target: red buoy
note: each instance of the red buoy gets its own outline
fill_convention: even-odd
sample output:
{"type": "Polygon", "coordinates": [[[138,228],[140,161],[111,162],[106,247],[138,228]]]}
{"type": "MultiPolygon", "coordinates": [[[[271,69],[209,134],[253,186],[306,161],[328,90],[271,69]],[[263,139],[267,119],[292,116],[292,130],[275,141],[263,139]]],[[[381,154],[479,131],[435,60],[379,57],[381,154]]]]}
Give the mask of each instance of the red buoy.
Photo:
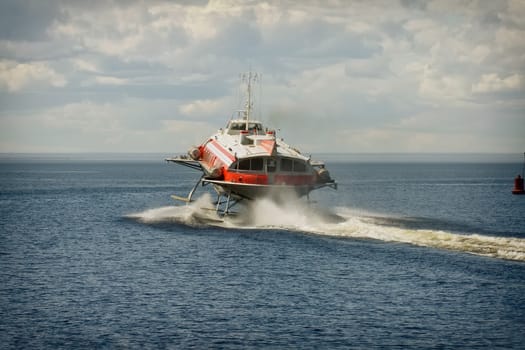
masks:
{"type": "Polygon", "coordinates": [[[520,176],[522,175],[517,175],[515,179],[514,180],[514,189],[512,190],[512,194],[525,194],[524,183],[524,179],[520,176]]]}

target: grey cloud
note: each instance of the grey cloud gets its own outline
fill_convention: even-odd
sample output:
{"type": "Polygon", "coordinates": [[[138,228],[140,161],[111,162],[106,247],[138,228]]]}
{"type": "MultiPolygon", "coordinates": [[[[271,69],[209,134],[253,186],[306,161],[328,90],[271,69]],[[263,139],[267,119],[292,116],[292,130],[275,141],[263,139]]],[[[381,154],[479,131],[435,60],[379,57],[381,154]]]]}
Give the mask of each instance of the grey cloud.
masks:
{"type": "MultiPolygon", "coordinates": [[[[0,52],[2,59],[19,62],[40,61],[67,79],[67,87],[32,85],[31,75],[22,89],[15,91],[0,90],[0,119],[13,113],[37,120],[43,111],[73,104],[104,109],[104,105],[111,105],[121,128],[137,131],[141,129],[156,130],[164,120],[194,120],[198,117],[220,127],[229,115],[221,115],[222,104],[207,115],[181,115],[177,107],[197,101],[217,101],[236,94],[238,73],[251,68],[263,72],[263,100],[267,119],[283,127],[294,142],[302,143],[306,135],[323,134],[318,140],[330,138],[336,128],[360,137],[361,143],[347,143],[361,148],[352,151],[381,150],[372,136],[375,130],[393,148],[399,135],[408,136],[411,132],[442,136],[450,130],[435,128],[448,114],[458,120],[453,126],[461,133],[470,134],[483,147],[483,140],[492,136],[482,128],[469,130],[468,121],[485,108],[482,123],[493,126],[501,116],[507,116],[506,124],[497,126],[497,136],[501,141],[507,134],[516,139],[516,127],[522,122],[524,86],[503,79],[514,76],[525,80],[522,22],[518,13],[509,13],[507,1],[491,2],[479,9],[467,1],[454,3],[410,1],[386,2],[305,1],[233,2],[234,10],[205,8],[208,2],[178,1],[180,2],[138,1],[28,1],[0,3],[0,52]],[[265,17],[264,25],[257,22],[261,6],[275,6],[280,17],[265,17]],[[192,7],[165,6],[173,13],[151,12],[151,6],[175,3],[192,7]],[[113,9],[121,16],[119,20],[113,18],[113,9]],[[432,125],[429,110],[437,121],[432,125]],[[63,32],[53,32],[61,24],[63,32]],[[499,78],[490,82],[486,76],[499,78]],[[198,25],[192,26],[192,15],[198,25]]],[[[85,150],[99,146],[99,141],[85,139],[81,145],[85,150]]],[[[62,149],[67,150],[72,140],[63,137],[62,149]]],[[[120,148],[129,150],[139,146],[122,144],[120,148]]],[[[45,132],[51,140],[54,131],[50,129],[45,132]]],[[[310,147],[324,148],[320,142],[310,147]]],[[[329,140],[334,145],[342,140],[329,140]]]]}
{"type": "Polygon", "coordinates": [[[45,40],[47,36],[46,30],[56,18],[60,17],[60,14],[57,2],[55,1],[21,0],[4,0],[0,2],[0,39],[13,40],[21,40],[34,41],[45,40]]]}
{"type": "Polygon", "coordinates": [[[403,6],[410,9],[425,10],[427,7],[427,2],[419,0],[401,0],[400,2],[402,6],[403,6]]]}
{"type": "Polygon", "coordinates": [[[221,55],[228,57],[251,57],[257,55],[261,45],[261,37],[257,28],[247,20],[241,19],[230,19],[222,25],[217,36],[207,41],[200,43],[198,52],[202,54],[208,51],[214,52],[214,54],[221,55]]]}

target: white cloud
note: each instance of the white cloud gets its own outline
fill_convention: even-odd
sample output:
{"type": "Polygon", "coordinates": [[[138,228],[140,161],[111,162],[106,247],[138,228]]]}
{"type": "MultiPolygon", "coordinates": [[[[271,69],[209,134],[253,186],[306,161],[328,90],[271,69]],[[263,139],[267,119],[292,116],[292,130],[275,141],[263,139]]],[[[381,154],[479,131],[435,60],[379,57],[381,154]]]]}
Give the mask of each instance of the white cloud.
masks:
{"type": "Polygon", "coordinates": [[[282,9],[274,4],[270,4],[266,2],[263,2],[256,5],[255,15],[258,26],[262,29],[263,33],[273,28],[280,22],[283,15],[282,9]]]}
{"type": "Polygon", "coordinates": [[[459,56],[459,60],[462,62],[468,63],[479,64],[483,63],[486,59],[491,53],[491,49],[486,45],[477,45],[471,50],[466,51],[468,52],[461,52],[463,53],[459,56]]]}
{"type": "Polygon", "coordinates": [[[96,103],[88,100],[21,114],[5,112],[0,117],[0,146],[2,152],[38,152],[42,151],[59,152],[73,151],[78,152],[184,152],[191,144],[199,144],[220,127],[211,122],[205,122],[200,119],[190,120],[182,120],[174,111],[178,110],[180,105],[177,101],[167,100],[150,100],[126,98],[115,102],[96,103]]]}
{"type": "Polygon", "coordinates": [[[9,92],[15,92],[34,85],[43,86],[64,87],[67,83],[66,78],[51,68],[44,62],[18,63],[13,61],[8,61],[4,60],[0,62],[0,84],[6,87],[9,92]]]}
{"type": "MultiPolygon", "coordinates": [[[[180,114],[187,116],[193,116],[197,118],[204,118],[211,115],[224,114],[226,104],[224,100],[197,100],[181,105],[179,109],[180,114]]],[[[224,116],[225,120],[227,117],[225,114],[224,116]]]]}
{"type": "MultiPolygon", "coordinates": [[[[486,143],[499,150],[509,150],[520,144],[512,133],[523,121],[525,98],[525,19],[525,6],[522,1],[508,0],[493,2],[435,0],[423,3],[398,2],[284,1],[246,2],[241,0],[211,1],[200,4],[159,0],[152,2],[61,2],[55,16],[49,10],[37,29],[46,35],[13,38],[0,36],[0,52],[5,59],[0,64],[0,118],[6,118],[12,110],[34,120],[24,128],[42,128],[62,138],[65,152],[71,147],[100,149],[104,144],[130,151],[142,143],[148,149],[172,148],[173,142],[193,142],[184,132],[202,131],[209,126],[220,127],[237,108],[237,74],[252,67],[263,72],[262,109],[262,119],[283,128],[282,134],[312,151],[341,149],[359,152],[389,150],[418,151],[421,146],[439,151],[440,146],[449,150],[486,149],[486,143]],[[38,99],[23,97],[22,92],[37,87],[59,87],[67,85],[69,89],[39,89],[47,94],[38,99]],[[499,135],[491,135],[483,125],[497,126],[496,117],[506,120],[499,135]],[[66,127],[85,136],[82,142],[64,137],[66,127]],[[488,110],[473,128],[471,122],[483,109],[488,110]],[[334,138],[334,129],[346,138],[334,138]],[[441,127],[452,122],[454,130],[441,127]],[[461,137],[469,142],[468,147],[459,141],[461,137]]],[[[21,124],[12,118],[11,128],[21,124]]]]}
{"type": "Polygon", "coordinates": [[[517,74],[512,75],[504,78],[500,78],[497,74],[492,73],[482,75],[480,81],[472,86],[472,91],[476,93],[484,93],[497,92],[514,91],[518,90],[523,89],[525,81],[524,77],[517,74]]]}
{"type": "Polygon", "coordinates": [[[103,85],[124,85],[130,82],[126,79],[119,78],[110,76],[96,76],[95,79],[96,82],[103,85]]]}
{"type": "Polygon", "coordinates": [[[198,145],[205,141],[207,137],[218,129],[213,125],[205,122],[199,121],[175,120],[163,120],[162,125],[163,133],[169,134],[172,139],[173,147],[172,149],[183,150],[193,145],[198,145]]]}
{"type": "Polygon", "coordinates": [[[113,104],[106,103],[98,104],[88,101],[70,104],[48,110],[40,116],[35,116],[46,129],[60,130],[63,132],[73,132],[79,134],[88,134],[92,133],[111,134],[118,130],[122,130],[123,108],[113,104]]]}
{"type": "Polygon", "coordinates": [[[72,62],[75,68],[82,71],[94,73],[98,73],[100,71],[96,64],[87,60],[78,58],[79,59],[73,59],[72,62]]]}
{"type": "Polygon", "coordinates": [[[447,100],[450,103],[466,98],[470,88],[469,83],[465,78],[465,77],[459,74],[451,75],[427,65],[424,67],[420,83],[419,92],[422,97],[432,100],[439,101],[447,100]]]}
{"type": "Polygon", "coordinates": [[[105,55],[123,57],[136,52],[140,45],[148,41],[147,34],[144,27],[144,22],[146,18],[143,7],[139,6],[109,6],[102,9],[95,5],[92,9],[84,8],[78,8],[79,5],[74,3],[65,3],[62,9],[63,14],[67,21],[56,20],[54,24],[48,31],[50,36],[56,40],[69,40],[76,44],[80,48],[86,48],[105,55]]]}

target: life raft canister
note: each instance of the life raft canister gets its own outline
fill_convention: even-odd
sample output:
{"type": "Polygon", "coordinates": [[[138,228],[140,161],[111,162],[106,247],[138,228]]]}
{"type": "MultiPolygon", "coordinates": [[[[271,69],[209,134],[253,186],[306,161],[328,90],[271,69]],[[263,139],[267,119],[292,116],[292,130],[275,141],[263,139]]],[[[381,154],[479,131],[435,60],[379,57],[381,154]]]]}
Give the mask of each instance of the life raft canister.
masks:
{"type": "Polygon", "coordinates": [[[524,184],[524,180],[522,176],[521,178],[521,175],[517,175],[515,179],[514,180],[514,189],[512,190],[512,194],[525,194],[524,184]]]}
{"type": "Polygon", "coordinates": [[[199,159],[201,155],[201,151],[197,147],[193,147],[189,149],[188,153],[190,157],[194,160],[199,160],[199,159]]]}

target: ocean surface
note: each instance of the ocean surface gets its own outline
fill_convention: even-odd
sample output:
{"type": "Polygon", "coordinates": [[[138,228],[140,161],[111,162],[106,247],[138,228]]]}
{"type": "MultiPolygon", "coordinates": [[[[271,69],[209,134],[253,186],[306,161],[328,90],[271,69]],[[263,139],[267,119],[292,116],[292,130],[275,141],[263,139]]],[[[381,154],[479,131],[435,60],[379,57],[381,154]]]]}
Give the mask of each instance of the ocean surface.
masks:
{"type": "Polygon", "coordinates": [[[310,203],[292,199],[283,206],[260,200],[248,208],[238,207],[239,215],[220,220],[208,209],[214,199],[207,187],[197,189],[197,201],[188,206],[172,201],[170,194],[186,195],[199,176],[195,171],[162,162],[165,155],[4,155],[0,157],[0,349],[191,348],[245,349],[249,348],[362,349],[385,348],[413,349],[432,348],[457,349],[525,349],[525,196],[511,195],[514,177],[523,170],[520,156],[372,155],[326,155],[328,169],[339,184],[338,192],[328,189],[312,193],[310,203]]]}

